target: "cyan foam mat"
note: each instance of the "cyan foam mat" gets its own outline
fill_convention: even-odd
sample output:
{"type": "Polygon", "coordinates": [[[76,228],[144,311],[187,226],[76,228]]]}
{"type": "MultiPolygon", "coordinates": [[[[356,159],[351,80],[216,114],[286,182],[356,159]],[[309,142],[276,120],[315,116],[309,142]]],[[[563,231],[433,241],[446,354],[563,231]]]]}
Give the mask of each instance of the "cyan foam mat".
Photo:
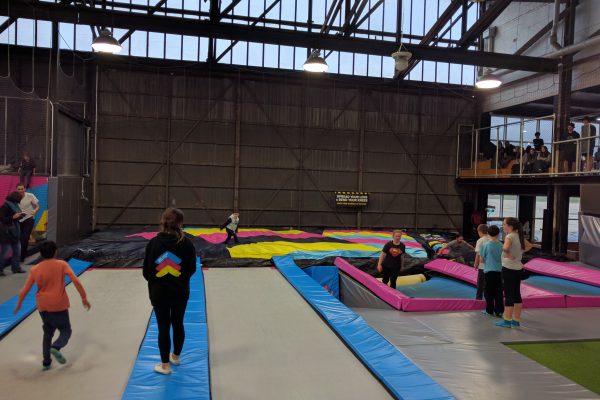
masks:
{"type": "Polygon", "coordinates": [[[451,298],[474,299],[476,294],[476,287],[467,283],[449,278],[441,277],[434,277],[425,282],[409,285],[405,285],[397,287],[397,290],[406,295],[413,298],[451,298]]]}
{"type": "MultiPolygon", "coordinates": [[[[18,294],[7,300],[7,301],[0,305],[0,338],[4,337],[7,334],[24,319],[36,310],[36,299],[37,287],[35,283],[23,301],[21,310],[15,315],[13,311],[18,301],[18,294]]],[[[67,262],[77,276],[84,272],[92,263],[76,259],[72,259],[67,262]]],[[[65,278],[65,285],[70,283],[70,279],[67,275],[65,278]]]]}
{"type": "Polygon", "coordinates": [[[154,366],[160,362],[160,356],[158,346],[158,328],[153,311],[147,331],[141,346],[129,380],[122,397],[123,400],[159,400],[170,399],[187,400],[210,399],[210,388],[208,350],[208,337],[204,283],[200,260],[197,257],[197,271],[190,280],[190,294],[184,319],[185,332],[186,336],[183,351],[181,355],[181,366],[173,366],[173,373],[169,375],[161,375],[153,371],[154,366]]]}
{"type": "Polygon", "coordinates": [[[556,293],[573,296],[600,296],[600,287],[590,285],[573,281],[548,276],[532,275],[527,280],[523,281],[529,285],[556,293]]]}
{"type": "Polygon", "coordinates": [[[453,399],[452,395],[425,373],[364,321],[361,317],[340,302],[300,269],[290,256],[273,257],[274,262],[278,269],[287,280],[324,319],[354,353],[387,388],[393,395],[400,399],[414,400],[453,399]]]}

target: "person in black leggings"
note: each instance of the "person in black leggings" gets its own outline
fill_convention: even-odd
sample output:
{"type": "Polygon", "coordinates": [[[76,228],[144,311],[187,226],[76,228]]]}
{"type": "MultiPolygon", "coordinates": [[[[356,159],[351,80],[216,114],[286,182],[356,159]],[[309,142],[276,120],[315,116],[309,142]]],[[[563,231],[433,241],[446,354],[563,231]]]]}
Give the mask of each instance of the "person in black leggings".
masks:
{"type": "Polygon", "coordinates": [[[196,254],[194,246],[190,239],[185,236],[181,230],[183,223],[183,213],[177,208],[168,208],[163,212],[160,222],[161,232],[147,244],[143,267],[143,276],[148,282],[149,296],[156,317],[158,328],[158,342],[161,359],[161,363],[154,366],[154,371],[161,374],[171,374],[170,364],[179,365],[185,338],[184,317],[190,290],[189,280],[196,271],[196,254]],[[170,332],[172,327],[173,333],[173,352],[171,353],[171,339],[170,332]]]}
{"type": "Polygon", "coordinates": [[[383,274],[382,282],[387,285],[389,283],[391,288],[396,288],[396,283],[398,276],[403,268],[405,250],[405,246],[402,242],[401,244],[402,230],[394,230],[392,236],[392,240],[384,245],[378,261],[377,270],[383,274]]]}

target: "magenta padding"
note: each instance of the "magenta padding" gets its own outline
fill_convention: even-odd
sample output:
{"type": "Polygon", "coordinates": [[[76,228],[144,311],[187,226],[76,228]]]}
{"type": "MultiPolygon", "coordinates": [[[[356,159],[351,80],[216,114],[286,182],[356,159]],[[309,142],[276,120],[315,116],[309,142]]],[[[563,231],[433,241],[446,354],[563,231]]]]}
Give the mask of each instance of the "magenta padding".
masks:
{"type": "MultiPolygon", "coordinates": [[[[562,308],[566,307],[565,296],[563,295],[530,286],[525,283],[521,283],[521,293],[524,307],[531,308],[562,308]]],[[[426,268],[463,281],[473,285],[477,285],[477,270],[473,268],[453,261],[442,259],[437,259],[425,264],[426,268]]]]}
{"type": "Polygon", "coordinates": [[[478,273],[476,269],[456,262],[439,258],[428,262],[430,263],[425,264],[425,268],[426,268],[463,281],[473,285],[477,285],[477,277],[478,273]]]}
{"type": "Polygon", "coordinates": [[[398,310],[402,310],[403,301],[411,298],[384,284],[368,274],[353,266],[343,259],[339,257],[335,259],[334,265],[351,277],[356,280],[367,288],[377,296],[394,308],[398,310]]]}
{"type": "Polygon", "coordinates": [[[402,311],[409,312],[436,311],[456,311],[477,310],[481,310],[485,308],[485,301],[473,299],[456,299],[442,298],[438,299],[434,298],[408,298],[403,300],[402,307],[403,307],[402,311]]]}
{"type": "Polygon", "coordinates": [[[600,296],[566,296],[565,301],[566,299],[566,308],[589,307],[600,307],[600,296]]]}
{"type": "Polygon", "coordinates": [[[590,285],[600,287],[600,270],[595,270],[575,265],[549,260],[538,258],[534,258],[525,264],[524,268],[529,271],[542,275],[565,279],[590,285]]]}
{"type": "Polygon", "coordinates": [[[150,240],[157,236],[158,232],[142,232],[140,233],[132,234],[124,237],[140,237],[150,240]]]}

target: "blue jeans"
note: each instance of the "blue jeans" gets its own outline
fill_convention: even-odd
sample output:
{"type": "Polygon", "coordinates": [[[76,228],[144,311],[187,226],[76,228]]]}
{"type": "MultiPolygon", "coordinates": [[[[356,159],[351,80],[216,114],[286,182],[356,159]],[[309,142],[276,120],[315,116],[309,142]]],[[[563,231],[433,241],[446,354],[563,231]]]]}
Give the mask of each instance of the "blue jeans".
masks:
{"type": "Polygon", "coordinates": [[[57,312],[49,312],[45,311],[39,312],[43,322],[43,330],[44,334],[43,339],[43,365],[48,367],[51,363],[50,351],[51,347],[59,350],[67,345],[72,333],[68,310],[57,312]],[[59,337],[52,344],[52,339],[57,329],[59,330],[59,337]]]}
{"type": "Polygon", "coordinates": [[[5,261],[9,251],[12,247],[11,268],[13,272],[14,272],[20,269],[20,248],[21,246],[19,240],[14,243],[1,243],[0,246],[1,250],[0,251],[0,272],[5,268],[5,261]]]}

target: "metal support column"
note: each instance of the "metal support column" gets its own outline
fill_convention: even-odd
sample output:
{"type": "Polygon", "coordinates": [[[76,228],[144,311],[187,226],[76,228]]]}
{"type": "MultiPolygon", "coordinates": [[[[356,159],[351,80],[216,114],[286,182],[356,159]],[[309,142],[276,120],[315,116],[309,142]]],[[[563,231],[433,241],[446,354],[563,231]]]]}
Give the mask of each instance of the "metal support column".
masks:
{"type": "MultiPolygon", "coordinates": [[[[365,135],[365,104],[364,93],[361,88],[359,95],[360,99],[359,129],[360,129],[359,133],[360,137],[359,146],[358,183],[358,191],[361,192],[363,191],[363,181],[364,159],[365,135]]],[[[357,221],[356,228],[361,230],[362,222],[362,208],[358,208],[357,215],[357,221]]]]}
{"type": "Polygon", "coordinates": [[[234,167],[234,182],[233,205],[233,210],[239,210],[239,200],[240,178],[240,146],[241,124],[241,78],[239,70],[238,72],[238,77],[236,86],[235,121],[235,144],[234,167]]]}

